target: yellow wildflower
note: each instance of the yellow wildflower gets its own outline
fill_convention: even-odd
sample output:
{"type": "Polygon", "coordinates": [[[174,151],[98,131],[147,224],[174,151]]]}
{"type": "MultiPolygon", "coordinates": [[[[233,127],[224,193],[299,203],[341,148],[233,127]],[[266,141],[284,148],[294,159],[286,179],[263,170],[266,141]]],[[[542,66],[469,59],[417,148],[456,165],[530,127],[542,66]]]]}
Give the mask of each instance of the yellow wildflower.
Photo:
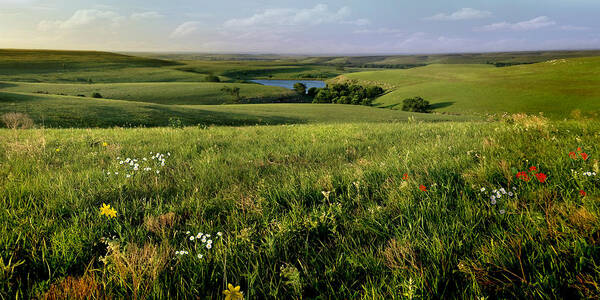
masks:
{"type": "Polygon", "coordinates": [[[108,218],[112,218],[116,217],[116,210],[115,210],[108,205],[104,203],[100,209],[100,215],[104,215],[108,217],[108,218]]]}
{"type": "Polygon", "coordinates": [[[102,145],[103,147],[107,147],[108,145],[108,143],[107,142],[103,142],[102,145]]]}
{"type": "Polygon", "coordinates": [[[240,286],[238,286],[234,287],[232,284],[228,284],[228,290],[224,290],[223,293],[226,297],[225,296],[225,300],[238,300],[243,299],[243,294],[244,293],[240,292],[240,286]]]}
{"type": "Polygon", "coordinates": [[[56,152],[60,152],[60,149],[58,148],[56,148],[56,152]]]}

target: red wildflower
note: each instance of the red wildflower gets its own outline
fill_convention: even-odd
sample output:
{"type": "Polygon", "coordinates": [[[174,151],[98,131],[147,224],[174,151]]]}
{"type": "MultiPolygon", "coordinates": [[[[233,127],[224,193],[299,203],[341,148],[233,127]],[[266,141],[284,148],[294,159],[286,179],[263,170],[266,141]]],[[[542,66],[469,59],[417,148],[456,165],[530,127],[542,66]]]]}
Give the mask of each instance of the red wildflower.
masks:
{"type": "Polygon", "coordinates": [[[537,169],[535,166],[531,166],[529,169],[530,172],[534,172],[538,170],[537,169]]]}
{"type": "Polygon", "coordinates": [[[579,156],[581,156],[583,160],[587,160],[588,158],[588,154],[583,152],[579,154],[581,155],[579,156]]]}
{"type": "Polygon", "coordinates": [[[404,173],[406,174],[403,174],[402,179],[404,180],[408,180],[409,178],[408,174],[404,173]]]}
{"type": "Polygon", "coordinates": [[[421,191],[426,192],[427,190],[427,189],[424,185],[420,185],[419,188],[421,191]]]}
{"type": "Polygon", "coordinates": [[[516,173],[516,177],[523,180],[524,181],[529,181],[530,179],[528,173],[524,171],[523,171],[516,173]]]}
{"type": "Polygon", "coordinates": [[[578,152],[582,152],[582,148],[580,147],[578,147],[577,150],[578,152]]]}
{"type": "Polygon", "coordinates": [[[543,173],[539,173],[535,175],[539,182],[544,183],[546,181],[547,177],[548,176],[543,173]]]}
{"type": "Polygon", "coordinates": [[[577,159],[577,154],[574,152],[569,152],[569,155],[571,159],[577,159]]]}
{"type": "Polygon", "coordinates": [[[586,192],[584,190],[580,190],[579,193],[582,197],[585,197],[586,196],[586,192]]]}

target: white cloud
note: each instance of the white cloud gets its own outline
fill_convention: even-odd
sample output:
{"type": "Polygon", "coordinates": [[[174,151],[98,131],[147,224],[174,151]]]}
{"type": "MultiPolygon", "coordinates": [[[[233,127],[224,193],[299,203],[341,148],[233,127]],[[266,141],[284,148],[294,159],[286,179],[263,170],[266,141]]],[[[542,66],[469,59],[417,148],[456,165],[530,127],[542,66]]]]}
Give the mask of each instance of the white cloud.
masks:
{"type": "Polygon", "coordinates": [[[425,20],[438,21],[457,21],[461,20],[480,19],[489,17],[493,14],[488,11],[481,11],[476,9],[470,8],[463,8],[459,10],[450,14],[444,13],[440,13],[430,17],[425,18],[425,20]]]}
{"type": "Polygon", "coordinates": [[[496,31],[500,30],[519,31],[535,30],[538,29],[551,26],[556,25],[556,22],[545,16],[541,16],[533,19],[516,23],[503,22],[487,25],[476,29],[476,31],[496,31]]]}
{"type": "Polygon", "coordinates": [[[44,31],[59,29],[68,30],[73,29],[84,28],[92,25],[116,27],[126,18],[112,11],[106,11],[94,9],[83,9],[75,12],[69,19],[52,21],[48,20],[42,20],[38,25],[38,29],[44,31]]]}
{"type": "Polygon", "coordinates": [[[360,26],[364,26],[372,24],[371,23],[369,19],[362,18],[360,19],[348,21],[343,21],[340,23],[345,24],[360,26]]]}
{"type": "Polygon", "coordinates": [[[132,20],[138,21],[142,20],[155,19],[159,19],[164,17],[163,15],[157,12],[153,11],[148,11],[146,12],[134,13],[130,16],[132,20]]]}
{"type": "Polygon", "coordinates": [[[589,27],[582,26],[564,25],[566,26],[561,26],[560,29],[567,31],[586,31],[592,29],[589,27]]]}
{"type": "Polygon", "coordinates": [[[400,34],[405,33],[405,30],[399,29],[390,28],[382,27],[383,28],[367,29],[360,29],[353,31],[353,33],[358,34],[400,34]]]}
{"type": "Polygon", "coordinates": [[[180,24],[171,34],[171,38],[180,38],[188,36],[198,31],[200,28],[201,23],[196,21],[191,21],[180,24]]]}
{"type": "Polygon", "coordinates": [[[303,26],[316,25],[328,23],[340,23],[360,25],[364,25],[369,24],[369,20],[365,19],[351,20],[346,19],[350,14],[350,9],[347,7],[343,7],[336,11],[330,11],[327,5],[318,3],[315,7],[307,9],[299,9],[285,8],[267,9],[246,18],[230,19],[223,24],[227,28],[244,28],[260,26],[303,26]]]}

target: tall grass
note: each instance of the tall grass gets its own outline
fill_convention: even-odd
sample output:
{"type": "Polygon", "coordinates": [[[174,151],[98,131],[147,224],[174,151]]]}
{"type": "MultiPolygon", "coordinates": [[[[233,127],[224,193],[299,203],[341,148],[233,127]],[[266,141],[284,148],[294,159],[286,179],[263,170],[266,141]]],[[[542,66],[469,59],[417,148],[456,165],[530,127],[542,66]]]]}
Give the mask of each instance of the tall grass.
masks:
{"type": "Polygon", "coordinates": [[[599,182],[597,177],[580,175],[588,171],[598,173],[598,146],[600,126],[597,122],[552,122],[520,116],[505,122],[479,123],[422,123],[255,126],[236,128],[70,129],[22,130],[17,136],[8,130],[0,130],[0,221],[0,293],[4,298],[51,297],[176,298],[220,298],[228,283],[239,285],[247,298],[446,298],[459,297],[522,298],[599,297],[600,272],[599,182]],[[170,153],[162,167],[152,164],[152,171],[125,171],[119,161],[137,158],[140,163],[158,153],[170,153]],[[528,170],[532,165],[549,177],[545,182],[517,180],[514,173],[528,170]],[[211,249],[192,235],[224,233],[211,249]],[[488,193],[499,188],[517,192],[515,197],[503,196],[492,205],[488,193]],[[101,216],[98,209],[105,202],[118,211],[115,219],[101,216]],[[569,153],[579,148],[590,156],[587,160],[570,158],[569,153]]]}

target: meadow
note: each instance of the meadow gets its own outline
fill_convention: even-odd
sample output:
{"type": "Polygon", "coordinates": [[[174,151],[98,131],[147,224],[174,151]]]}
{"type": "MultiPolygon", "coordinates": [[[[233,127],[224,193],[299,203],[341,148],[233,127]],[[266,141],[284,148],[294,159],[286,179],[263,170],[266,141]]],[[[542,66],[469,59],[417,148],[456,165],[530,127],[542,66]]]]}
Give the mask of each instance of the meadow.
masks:
{"type": "Polygon", "coordinates": [[[0,128],[0,299],[115,299],[180,298],[219,299],[242,292],[245,299],[594,298],[600,297],[600,186],[598,102],[599,58],[581,57],[594,53],[587,51],[368,57],[306,57],[269,55],[131,54],[67,51],[0,50],[0,115],[9,127],[8,115],[23,121],[24,128],[0,128]],[[370,106],[274,102],[297,101],[299,96],[290,90],[247,83],[252,78],[294,79],[303,77],[381,85],[387,91],[370,106]],[[398,110],[403,99],[420,95],[433,103],[433,113],[414,113],[398,110]],[[241,97],[265,104],[230,104],[238,101],[220,90],[224,87],[239,87],[241,97]],[[499,68],[489,62],[528,63],[499,68]],[[221,82],[207,82],[216,75],[221,82]]]}
{"type": "Polygon", "coordinates": [[[126,129],[68,129],[0,130],[0,168],[2,271],[0,290],[4,298],[46,297],[141,298],[151,297],[190,298],[219,298],[228,284],[239,285],[246,298],[464,298],[485,297],[512,298],[597,297],[600,278],[598,243],[600,239],[598,160],[599,123],[595,122],[553,122],[537,117],[515,116],[498,122],[426,123],[421,122],[328,124],[238,127],[126,129]],[[114,209],[115,217],[100,214],[103,203],[114,209]]]}

